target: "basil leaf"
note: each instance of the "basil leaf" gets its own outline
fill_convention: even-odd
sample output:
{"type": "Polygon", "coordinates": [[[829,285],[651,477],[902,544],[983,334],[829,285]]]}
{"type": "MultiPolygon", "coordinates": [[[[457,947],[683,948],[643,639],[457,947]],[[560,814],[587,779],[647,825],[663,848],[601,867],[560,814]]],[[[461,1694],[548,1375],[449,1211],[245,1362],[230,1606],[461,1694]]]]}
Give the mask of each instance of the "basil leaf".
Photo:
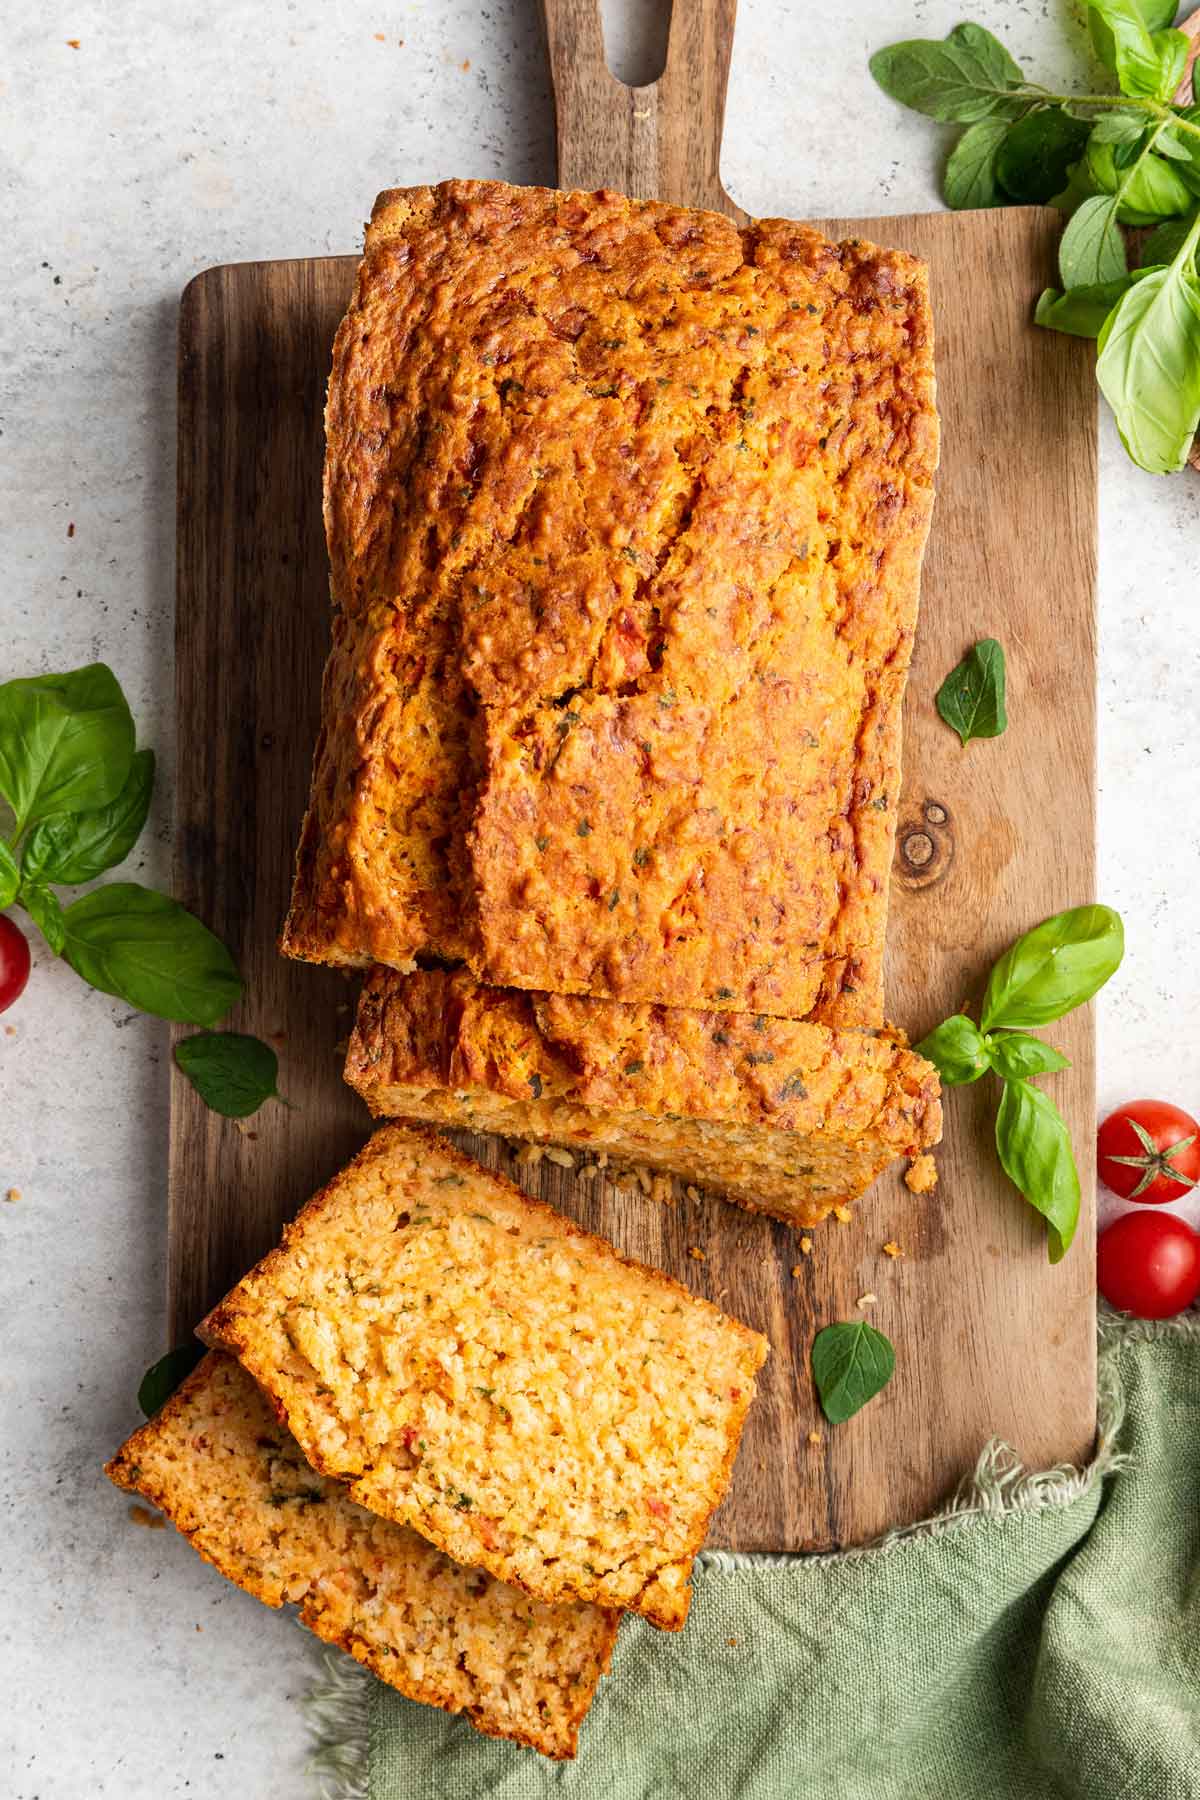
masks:
{"type": "Polygon", "coordinates": [[[0,686],[0,791],[14,812],[18,838],[29,824],[54,814],[106,805],[119,793],[126,779],[134,747],[134,723],[119,684],[109,667],[98,663],[65,673],[12,680],[0,686]]]}
{"type": "Polygon", "coordinates": [[[1079,1219],[1080,1185],[1067,1126],[1053,1101],[1042,1091],[1021,1080],[1006,1080],[996,1123],[996,1145],[1006,1175],[1052,1227],[1048,1252],[1053,1263],[1062,1259],[1070,1245],[1079,1219]]]}
{"type": "Polygon", "coordinates": [[[998,40],[977,24],[959,24],[944,40],[908,40],[880,50],[870,60],[870,72],[886,93],[903,104],[943,122],[973,123],[1001,111],[1009,112],[1028,103],[1023,99],[1010,97],[1007,91],[1023,83],[1022,71],[998,40]]]}
{"type": "Polygon", "coordinates": [[[1021,1032],[1012,1032],[997,1037],[987,1045],[992,1068],[1005,1080],[1021,1080],[1035,1075],[1060,1071],[1070,1066],[1069,1060],[1056,1049],[1039,1038],[1021,1032]]]}
{"type": "Polygon", "coordinates": [[[250,1116],[268,1099],[277,1097],[278,1060],[275,1051],[256,1037],[232,1032],[220,1032],[184,1039],[175,1046],[174,1055],[176,1063],[210,1109],[226,1117],[243,1118],[250,1116]]]}
{"type": "Polygon", "coordinates": [[[1169,162],[1154,154],[1144,155],[1128,177],[1117,161],[1117,149],[1112,143],[1096,143],[1093,137],[1087,152],[1088,171],[1096,186],[1117,200],[1117,220],[1130,225],[1143,225],[1191,211],[1195,198],[1178,170],[1169,162]]]}
{"type": "Polygon", "coordinates": [[[983,121],[969,127],[962,135],[948,158],[943,178],[943,194],[947,205],[955,209],[980,209],[1000,204],[1002,197],[996,184],[995,165],[996,155],[1010,129],[1005,122],[983,121]]]}
{"type": "Polygon", "coordinates": [[[1100,194],[1085,199],[1069,220],[1059,246],[1059,272],[1064,289],[1098,285],[1122,278],[1127,272],[1126,248],[1117,221],[1117,206],[1113,197],[1100,194]]]}
{"type": "Polygon", "coordinates": [[[959,1013],[946,1020],[914,1047],[915,1053],[933,1064],[945,1085],[960,1085],[973,1082],[986,1072],[990,1065],[989,1051],[983,1035],[969,1017],[959,1013]]]}
{"type": "Polygon", "coordinates": [[[189,1342],[168,1352],[146,1371],[139,1386],[137,1398],[139,1406],[147,1419],[156,1414],[196,1366],[205,1354],[204,1347],[197,1342],[189,1342]]]}
{"type": "Polygon", "coordinates": [[[0,838],[0,911],[10,906],[16,898],[20,883],[20,870],[9,844],[0,838]]]}
{"type": "Polygon", "coordinates": [[[1182,78],[1189,46],[1186,34],[1173,30],[1151,29],[1137,0],[1089,0],[1089,23],[1097,53],[1116,76],[1122,92],[1133,97],[1168,100],[1182,78]]]}
{"type": "Polygon", "coordinates": [[[1142,247],[1141,266],[1147,270],[1173,262],[1182,248],[1195,221],[1196,214],[1161,224],[1148,235],[1142,247]]]}
{"type": "Polygon", "coordinates": [[[887,1384],[893,1374],[895,1363],[894,1347],[886,1337],[864,1321],[835,1323],[821,1330],[815,1338],[811,1354],[812,1370],[822,1409],[830,1423],[842,1423],[854,1415],[887,1384]]]}
{"type": "Polygon", "coordinates": [[[1091,999],[1120,965],[1125,947],[1121,917],[1106,905],[1090,904],[1056,914],[1017,939],[992,967],[983,1003],[980,1028],[986,1034],[998,1028],[1026,1030],[1043,1026],[1091,999]]]}
{"type": "Polygon", "coordinates": [[[62,955],[65,939],[64,915],[57,898],[49,888],[33,883],[23,882],[20,891],[20,901],[56,955],[62,955]]]}
{"type": "Polygon", "coordinates": [[[203,924],[172,899],[134,883],[116,883],[96,890],[73,903],[65,912],[66,938],[63,955],[82,978],[101,991],[118,996],[140,1010],[175,1021],[211,1026],[217,1023],[241,995],[241,982],[228,951],[203,924]]]}
{"type": "Polygon", "coordinates": [[[1123,442],[1136,464],[1152,473],[1173,473],[1185,466],[1200,419],[1200,281],[1190,261],[1200,223],[1198,219],[1172,265],[1151,272],[1128,290],[1106,322],[1098,340],[1097,380],[1114,413],[1123,442]]]}
{"type": "Polygon", "coordinates": [[[1003,649],[997,640],[985,639],[976,644],[946,678],[935,697],[937,709],[942,719],[958,733],[964,747],[973,738],[995,738],[1007,729],[1005,701],[1005,661],[1003,649]]]}
{"type": "Polygon", "coordinates": [[[1091,141],[1095,143],[1126,144],[1139,144],[1145,135],[1145,115],[1141,112],[1114,110],[1098,117],[1091,129],[1091,141]]]}
{"type": "Polygon", "coordinates": [[[1059,107],[1044,107],[1031,112],[1008,129],[995,160],[995,178],[1006,194],[1015,200],[1037,204],[1049,202],[1067,181],[1070,169],[1087,144],[1091,129],[1088,124],[1070,117],[1059,107]]]}
{"type": "Polygon", "coordinates": [[[62,814],[38,824],[26,840],[21,866],[26,879],[70,886],[86,883],[123,861],[133,848],[146,822],[154,781],[154,756],[150,750],[135,753],[123,789],[107,806],[81,813],[62,814]]]}
{"type": "Polygon", "coordinates": [[[1049,329],[1092,339],[1097,337],[1113,308],[1139,272],[1113,282],[1072,289],[1063,294],[1053,289],[1046,289],[1039,298],[1035,312],[1035,323],[1049,329]]]}

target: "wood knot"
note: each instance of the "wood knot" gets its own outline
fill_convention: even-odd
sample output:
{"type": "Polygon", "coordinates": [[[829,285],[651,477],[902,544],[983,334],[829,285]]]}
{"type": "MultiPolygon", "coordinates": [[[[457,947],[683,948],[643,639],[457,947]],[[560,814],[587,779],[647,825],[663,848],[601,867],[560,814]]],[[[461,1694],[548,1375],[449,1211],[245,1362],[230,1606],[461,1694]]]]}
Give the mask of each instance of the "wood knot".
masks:
{"type": "Polygon", "coordinates": [[[900,884],[909,891],[918,891],[934,885],[943,879],[953,861],[954,841],[949,810],[943,803],[928,798],[917,807],[907,809],[898,825],[896,851],[896,876],[900,884]]]}

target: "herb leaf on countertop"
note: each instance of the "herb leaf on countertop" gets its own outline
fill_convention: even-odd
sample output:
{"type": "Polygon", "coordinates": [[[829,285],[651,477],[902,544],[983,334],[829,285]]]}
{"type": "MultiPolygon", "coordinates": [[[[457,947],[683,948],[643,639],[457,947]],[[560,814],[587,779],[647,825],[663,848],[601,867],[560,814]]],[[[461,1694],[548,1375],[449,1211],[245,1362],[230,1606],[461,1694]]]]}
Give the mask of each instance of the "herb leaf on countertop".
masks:
{"type": "Polygon", "coordinates": [[[64,910],[66,937],[63,953],[70,964],[92,986],[123,999],[137,1009],[171,1020],[207,1026],[215,1025],[240,997],[242,985],[229,952],[202,923],[169,897],[133,883],[116,883],[94,890],[64,910]]]}
{"type": "Polygon", "coordinates": [[[154,756],[150,750],[135,752],[123,788],[107,805],[87,812],[58,815],[37,825],[26,840],[21,860],[24,879],[70,886],[85,884],[124,860],[133,848],[147,821],[154,780],[154,756]]]}
{"type": "Polygon", "coordinates": [[[15,815],[14,839],[19,839],[29,825],[53,815],[108,805],[124,787],[134,750],[134,723],[115,674],[105,664],[97,663],[64,673],[14,679],[0,685],[0,791],[15,815]]]}
{"type": "Polygon", "coordinates": [[[832,1324],[822,1329],[815,1338],[811,1354],[812,1372],[823,1412],[831,1423],[844,1423],[887,1385],[894,1371],[895,1351],[889,1339],[864,1320],[832,1324]]]}
{"type": "Polygon", "coordinates": [[[1174,473],[1185,466],[1200,420],[1200,278],[1194,261],[1200,225],[1198,216],[1171,265],[1148,273],[1119,302],[1103,326],[1098,342],[1097,379],[1115,414],[1122,440],[1138,465],[1154,473],[1174,473]]]}
{"type": "Polygon", "coordinates": [[[892,98],[941,122],[974,123],[1000,111],[1011,112],[1010,90],[1023,84],[1022,71],[1000,42],[982,27],[967,22],[954,28],[945,40],[909,40],[881,50],[870,59],[870,70],[876,81],[892,98]]]}
{"type": "Polygon", "coordinates": [[[0,838],[0,911],[10,906],[16,897],[20,884],[20,868],[7,842],[0,838]]]}
{"type": "Polygon", "coordinates": [[[958,733],[964,747],[974,738],[993,738],[1002,734],[1007,726],[1005,702],[1006,673],[1004,651],[996,639],[985,639],[976,644],[946,678],[936,696],[937,709],[942,719],[958,733]]]}
{"type": "Polygon", "coordinates": [[[278,1097],[278,1060],[275,1051],[255,1036],[230,1032],[214,1032],[180,1040],[173,1053],[177,1065],[210,1109],[228,1118],[243,1119],[255,1113],[267,1100],[278,1097]]]}

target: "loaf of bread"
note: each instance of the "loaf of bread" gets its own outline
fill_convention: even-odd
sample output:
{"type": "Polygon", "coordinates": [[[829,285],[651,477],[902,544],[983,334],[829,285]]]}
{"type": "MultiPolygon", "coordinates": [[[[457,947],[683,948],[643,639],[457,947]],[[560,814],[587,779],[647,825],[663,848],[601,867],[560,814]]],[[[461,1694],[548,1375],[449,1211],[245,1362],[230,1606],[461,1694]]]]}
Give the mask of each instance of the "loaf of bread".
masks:
{"type": "Polygon", "coordinates": [[[675,1174],[798,1227],[814,1226],[837,1205],[854,1200],[896,1157],[916,1155],[941,1138],[941,1111],[936,1070],[892,1038],[746,1014],[645,1006],[482,987],[463,970],[399,973],[376,968],[364,987],[345,1067],[346,1078],[377,1116],[459,1126],[609,1155],[675,1174]]]}
{"type": "Polygon", "coordinates": [[[452,1149],[435,1134],[392,1126],[379,1130],[358,1158],[303,1210],[277,1248],[233,1290],[200,1327],[206,1342],[234,1352],[275,1401],[313,1468],[348,1481],[352,1497],[372,1511],[413,1528],[461,1564],[476,1565],[550,1603],[573,1599],[637,1611],[668,1630],[685,1622],[692,1562],[727,1484],[767,1341],[663,1275],[627,1261],[608,1245],[452,1149]]]}
{"type": "Polygon", "coordinates": [[[304,1623],[319,1637],[348,1651],[405,1696],[466,1715],[480,1731],[527,1744],[553,1758],[574,1756],[580,1723],[611,1657],[619,1615],[580,1603],[550,1607],[476,1569],[461,1568],[412,1530],[375,1516],[354,1503],[342,1485],[316,1474],[247,1372],[231,1357],[211,1352],[158,1414],[136,1432],[106,1467],[110,1479],[160,1508],[203,1556],[238,1586],[274,1607],[297,1602],[304,1623]]]}
{"type": "Polygon", "coordinates": [[[327,413],[326,516],[335,618],[311,796],[283,949],[304,959],[411,969],[422,952],[465,962],[482,981],[538,990],[875,1026],[882,1022],[881,959],[899,780],[899,724],[938,449],[926,269],[909,255],[773,219],[738,228],[728,217],[618,196],[456,182],[380,196],[350,307],[337,337],[327,413]]]}

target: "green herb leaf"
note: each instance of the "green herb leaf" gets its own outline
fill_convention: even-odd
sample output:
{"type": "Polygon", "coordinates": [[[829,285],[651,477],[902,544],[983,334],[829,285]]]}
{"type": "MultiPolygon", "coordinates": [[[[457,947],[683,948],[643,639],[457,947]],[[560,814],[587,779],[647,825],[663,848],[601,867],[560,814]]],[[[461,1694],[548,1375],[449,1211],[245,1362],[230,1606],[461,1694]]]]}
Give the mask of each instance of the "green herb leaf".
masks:
{"type": "Polygon", "coordinates": [[[1035,312],[1035,323],[1046,328],[1091,339],[1097,338],[1107,318],[1118,301],[1141,272],[1136,271],[1129,276],[1109,283],[1073,289],[1064,294],[1052,289],[1046,289],[1039,298],[1035,312]]]}
{"type": "Polygon", "coordinates": [[[814,1340],[811,1356],[813,1374],[823,1412],[831,1423],[842,1423],[854,1415],[887,1384],[893,1374],[895,1363],[894,1347],[886,1337],[864,1321],[835,1323],[821,1330],[814,1340]]]}
{"type": "Polygon", "coordinates": [[[1007,726],[1005,703],[1005,659],[1003,649],[997,640],[985,639],[976,644],[946,678],[936,696],[937,709],[943,720],[958,733],[964,747],[973,738],[993,738],[1002,734],[1007,726]]]}
{"type": "Polygon", "coordinates": [[[1094,286],[1120,279],[1127,274],[1126,248],[1117,220],[1117,203],[1113,197],[1101,194],[1085,199],[1068,222],[1059,246],[1059,271],[1064,290],[1094,286]]]}
{"type": "Polygon", "coordinates": [[[1025,1033],[1015,1032],[1000,1035],[986,1043],[992,1069],[1005,1080],[1021,1080],[1035,1075],[1060,1071],[1070,1066],[1068,1059],[1052,1046],[1040,1039],[1025,1033]]]}
{"type": "Polygon", "coordinates": [[[139,1009],[174,1021],[213,1026],[220,1020],[241,995],[241,983],[231,957],[219,940],[177,902],[137,884],[117,883],[98,889],[75,902],[65,910],[66,939],[63,954],[79,975],[101,991],[118,996],[139,1009]]]}
{"type": "Polygon", "coordinates": [[[1020,937],[996,962],[990,975],[982,1006],[981,1027],[985,1034],[997,1029],[1027,1030],[1045,1025],[1091,999],[1119,967],[1125,947],[1121,917],[1108,906],[1093,904],[1074,908],[1053,916],[1020,937]]]}
{"type": "Polygon", "coordinates": [[[1147,270],[1172,263],[1180,252],[1195,222],[1195,212],[1187,217],[1166,222],[1157,226],[1144,241],[1141,254],[1141,267],[1147,270]]]}
{"type": "Polygon", "coordinates": [[[1195,197],[1177,168],[1156,153],[1140,156],[1135,166],[1122,167],[1118,159],[1122,147],[1095,140],[1094,133],[1087,152],[1088,172],[1100,194],[1111,194],[1116,202],[1116,216],[1119,222],[1136,226],[1151,224],[1163,219],[1176,217],[1191,210],[1195,197]]]}
{"type": "Polygon", "coordinates": [[[12,680],[0,686],[0,792],[14,811],[18,838],[30,823],[56,814],[106,806],[125,784],[134,747],[134,723],[119,684],[108,666],[98,663],[65,673],[12,680]]]}
{"type": "Polygon", "coordinates": [[[1140,143],[1145,133],[1145,115],[1140,111],[1114,110],[1102,114],[1095,121],[1091,130],[1091,142],[1095,144],[1103,143],[1131,145],[1140,143]]]}
{"type": "Polygon", "coordinates": [[[995,177],[1005,194],[1018,201],[1036,204],[1047,203],[1061,190],[1068,179],[1070,168],[1083,151],[1091,130],[1088,123],[1073,118],[1056,105],[1033,110],[1008,128],[995,160],[995,177]]]}
{"type": "Polygon", "coordinates": [[[49,888],[23,880],[19,900],[56,955],[62,955],[65,939],[65,924],[63,912],[57,898],[49,888]]]}
{"type": "Polygon", "coordinates": [[[124,786],[108,805],[82,813],[60,814],[37,825],[26,840],[21,863],[25,879],[71,886],[87,883],[124,860],[134,846],[146,822],[154,783],[154,759],[152,751],[142,750],[134,754],[124,786]]]}
{"type": "Polygon", "coordinates": [[[915,1047],[915,1053],[933,1064],[945,1085],[963,1085],[977,1080],[990,1066],[989,1050],[983,1035],[971,1019],[962,1013],[947,1019],[915,1047]]]}
{"type": "Polygon", "coordinates": [[[147,1419],[157,1413],[195,1367],[205,1354],[203,1346],[193,1341],[172,1349],[147,1370],[140,1384],[137,1397],[139,1406],[147,1419]]]}
{"type": "Polygon", "coordinates": [[[1089,0],[1089,23],[1094,46],[1104,65],[1115,73],[1122,92],[1133,97],[1168,100],[1182,78],[1188,52],[1188,40],[1182,32],[1154,28],[1146,22],[1148,12],[1153,19],[1162,18],[1166,2],[1152,6],[1140,5],[1138,0],[1089,0]]]}
{"type": "Polygon", "coordinates": [[[1173,262],[1165,269],[1151,271],[1123,297],[1106,322],[1098,341],[1097,379],[1114,412],[1122,439],[1133,461],[1150,473],[1172,473],[1184,467],[1200,420],[1200,281],[1192,261],[1200,223],[1197,219],[1173,262]]]}
{"type": "Polygon", "coordinates": [[[9,907],[16,898],[20,883],[20,871],[19,866],[8,843],[0,838],[0,910],[9,907]]]}
{"type": "Polygon", "coordinates": [[[1008,123],[985,120],[971,126],[962,134],[947,160],[943,182],[943,194],[947,205],[956,209],[978,209],[994,206],[1003,200],[996,183],[995,168],[996,156],[1009,130],[1008,123]]]}
{"type": "Polygon", "coordinates": [[[210,1109],[228,1118],[240,1119],[253,1115],[266,1100],[278,1097],[278,1060],[275,1051],[255,1036],[229,1032],[215,1032],[180,1040],[173,1053],[178,1066],[210,1109]]]}
{"type": "Polygon", "coordinates": [[[1050,1261],[1058,1262],[1070,1246],[1079,1218],[1080,1186],[1068,1130],[1054,1102],[1043,1092],[1022,1080],[1006,1080],[996,1123],[996,1143],[1000,1161],[1008,1177],[1052,1228],[1049,1247],[1050,1261]]]}
{"type": "Polygon", "coordinates": [[[977,24],[959,24],[944,40],[908,40],[878,51],[870,60],[870,71],[882,89],[899,102],[943,122],[974,123],[1002,111],[1010,114],[1027,102],[1008,93],[1023,82],[1022,71],[998,40],[977,24]]]}

